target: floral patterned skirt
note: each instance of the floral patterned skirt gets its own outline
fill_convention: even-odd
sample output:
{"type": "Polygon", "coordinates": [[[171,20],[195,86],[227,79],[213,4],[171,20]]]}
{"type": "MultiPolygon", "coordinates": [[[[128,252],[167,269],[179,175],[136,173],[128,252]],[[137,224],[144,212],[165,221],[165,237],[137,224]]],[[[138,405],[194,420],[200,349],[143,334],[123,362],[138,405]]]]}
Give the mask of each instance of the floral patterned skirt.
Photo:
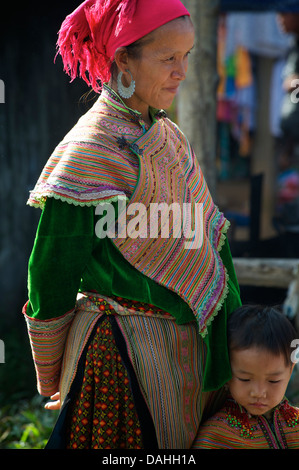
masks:
{"type": "Polygon", "coordinates": [[[82,387],[75,397],[69,410],[67,447],[73,449],[113,449],[117,448],[130,449],[139,449],[143,448],[142,434],[138,417],[136,411],[127,371],[123,363],[114,339],[110,320],[107,316],[104,321],[96,327],[96,332],[87,350],[82,387]]]}

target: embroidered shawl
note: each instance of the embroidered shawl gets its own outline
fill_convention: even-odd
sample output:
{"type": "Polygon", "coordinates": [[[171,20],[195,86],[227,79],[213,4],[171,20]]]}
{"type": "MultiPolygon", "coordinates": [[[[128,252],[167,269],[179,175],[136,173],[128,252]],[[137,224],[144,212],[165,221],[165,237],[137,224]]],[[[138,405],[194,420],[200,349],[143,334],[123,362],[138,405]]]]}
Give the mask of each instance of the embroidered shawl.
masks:
{"type": "MultiPolygon", "coordinates": [[[[227,274],[219,254],[228,225],[227,220],[214,204],[192,148],[183,133],[162,112],[157,112],[151,127],[147,129],[138,112],[128,109],[111,89],[105,87],[103,92],[91,110],[85,114],[57,147],[48,161],[28,201],[31,206],[42,207],[47,197],[53,197],[77,205],[98,205],[118,199],[126,200],[127,207],[141,203],[145,211],[139,222],[139,236],[111,237],[113,242],[127,260],[138,270],[158,283],[180,295],[192,309],[198,322],[199,330],[203,338],[207,333],[207,327],[221,307],[227,294],[227,274]],[[175,216],[169,217],[169,237],[162,234],[162,223],[155,237],[149,236],[153,217],[151,211],[153,204],[161,204],[168,208],[173,206],[191,208],[188,217],[195,234],[200,233],[200,243],[186,250],[186,238],[175,235],[178,225],[182,226],[175,216]],[[196,215],[198,207],[202,208],[201,218],[196,215]]],[[[125,212],[126,228],[132,223],[132,214],[125,212]]]]}

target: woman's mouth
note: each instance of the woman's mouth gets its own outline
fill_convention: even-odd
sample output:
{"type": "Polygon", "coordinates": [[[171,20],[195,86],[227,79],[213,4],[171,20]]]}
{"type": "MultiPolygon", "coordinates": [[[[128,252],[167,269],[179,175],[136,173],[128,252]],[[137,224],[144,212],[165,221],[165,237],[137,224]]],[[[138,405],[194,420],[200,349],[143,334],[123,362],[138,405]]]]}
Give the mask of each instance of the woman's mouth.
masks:
{"type": "Polygon", "coordinates": [[[171,93],[174,94],[176,94],[178,90],[179,87],[169,87],[171,88],[167,88],[166,90],[171,93]]]}

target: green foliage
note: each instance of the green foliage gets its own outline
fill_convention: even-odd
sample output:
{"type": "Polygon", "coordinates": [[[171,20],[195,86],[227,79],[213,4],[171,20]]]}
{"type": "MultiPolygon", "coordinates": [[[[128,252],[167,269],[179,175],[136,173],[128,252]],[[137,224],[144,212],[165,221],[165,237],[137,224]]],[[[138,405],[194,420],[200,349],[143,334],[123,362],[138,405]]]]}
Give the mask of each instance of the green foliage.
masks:
{"type": "Polygon", "coordinates": [[[0,409],[4,405],[15,403],[19,400],[32,397],[36,392],[36,380],[35,373],[27,331],[23,324],[16,328],[9,328],[1,329],[0,339],[3,340],[5,347],[5,363],[0,365],[0,409]]]}
{"type": "Polygon", "coordinates": [[[13,405],[6,406],[0,409],[0,449],[43,449],[45,446],[51,433],[58,415],[58,411],[44,410],[45,399],[38,395],[31,400],[23,400],[13,405]]]}
{"type": "Polygon", "coordinates": [[[53,428],[57,418],[58,412],[43,409],[46,399],[36,394],[36,378],[27,331],[24,324],[19,324],[18,328],[12,327],[9,329],[0,324],[0,339],[4,341],[5,347],[5,363],[0,365],[0,449],[39,449],[44,448],[53,428]]]}

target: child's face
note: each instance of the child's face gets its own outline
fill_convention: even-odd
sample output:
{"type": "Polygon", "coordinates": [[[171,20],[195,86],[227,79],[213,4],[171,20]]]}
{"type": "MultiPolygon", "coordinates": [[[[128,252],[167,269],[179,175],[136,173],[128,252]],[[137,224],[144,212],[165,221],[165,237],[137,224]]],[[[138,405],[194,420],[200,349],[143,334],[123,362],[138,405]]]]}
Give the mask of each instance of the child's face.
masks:
{"type": "Polygon", "coordinates": [[[261,415],[266,413],[279,404],[283,398],[294,366],[286,365],[285,359],[283,355],[276,356],[266,350],[259,349],[254,347],[246,350],[235,350],[231,351],[231,358],[232,378],[228,383],[230,392],[233,398],[248,411],[251,415],[261,415]]]}

